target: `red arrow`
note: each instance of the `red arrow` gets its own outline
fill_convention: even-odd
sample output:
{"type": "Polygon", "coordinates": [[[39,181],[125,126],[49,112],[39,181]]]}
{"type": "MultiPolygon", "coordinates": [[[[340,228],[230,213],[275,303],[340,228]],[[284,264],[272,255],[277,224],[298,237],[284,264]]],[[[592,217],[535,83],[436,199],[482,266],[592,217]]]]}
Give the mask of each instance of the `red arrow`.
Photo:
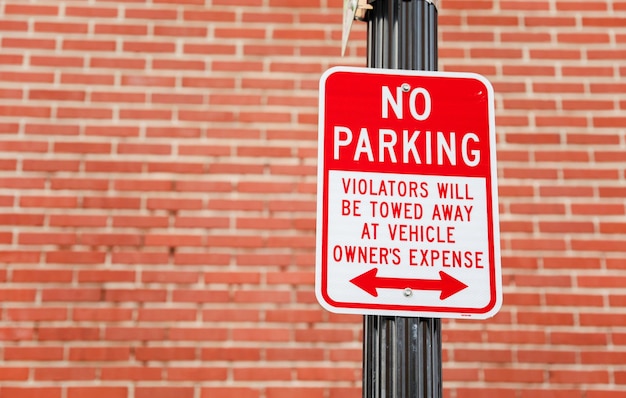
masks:
{"type": "Polygon", "coordinates": [[[439,272],[440,278],[436,280],[378,277],[376,267],[361,275],[354,278],[350,282],[375,297],[379,296],[378,295],[377,289],[383,288],[392,289],[404,289],[408,288],[416,290],[441,290],[440,300],[443,300],[451,296],[468,287],[467,285],[442,271],[439,272]]]}

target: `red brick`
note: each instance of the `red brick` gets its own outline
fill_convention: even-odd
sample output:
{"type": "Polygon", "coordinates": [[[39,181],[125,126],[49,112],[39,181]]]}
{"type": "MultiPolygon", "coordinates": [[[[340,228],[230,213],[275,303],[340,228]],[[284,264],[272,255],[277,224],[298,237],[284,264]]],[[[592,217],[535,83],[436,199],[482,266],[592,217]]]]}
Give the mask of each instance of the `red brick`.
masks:
{"type": "Polygon", "coordinates": [[[291,376],[292,370],[289,368],[261,367],[263,368],[238,368],[233,370],[233,375],[235,380],[252,381],[257,381],[266,380],[269,378],[279,381],[282,380],[291,380],[291,376]]]}
{"type": "Polygon", "coordinates": [[[121,361],[128,360],[130,356],[130,349],[127,347],[69,347],[69,361],[121,361]]]}
{"type": "MultiPolygon", "coordinates": [[[[61,74],[61,83],[68,84],[97,85],[104,85],[108,86],[113,85],[115,81],[115,77],[110,74],[79,73],[71,73],[67,72],[61,74]]],[[[82,112],[82,109],[76,108],[68,109],[64,112],[68,115],[70,115],[82,112]]],[[[110,113],[106,119],[112,118],[110,113]]],[[[104,116],[104,111],[103,113],[99,116],[104,116]]]]}
{"type": "Polygon", "coordinates": [[[512,361],[512,352],[509,350],[490,350],[456,349],[454,351],[454,360],[460,362],[475,362],[477,361],[483,363],[508,363],[512,361]]]}
{"type": "Polygon", "coordinates": [[[135,390],[135,397],[138,398],[194,398],[194,387],[137,387],[135,390]]]}
{"type": "Polygon", "coordinates": [[[552,387],[549,390],[543,389],[538,390],[534,389],[529,389],[522,391],[521,398],[583,398],[582,392],[567,388],[563,389],[552,387]]]}
{"type": "Polygon", "coordinates": [[[530,203],[521,203],[511,207],[511,213],[526,214],[565,214],[565,205],[558,203],[540,203],[536,204],[530,203]]]}
{"type": "Polygon", "coordinates": [[[53,149],[55,152],[64,153],[76,153],[87,154],[89,153],[98,154],[111,153],[111,145],[108,143],[88,143],[66,142],[58,142],[54,144],[53,149]]]}
{"type": "Polygon", "coordinates": [[[66,33],[64,34],[72,33],[76,34],[80,33],[85,34],[88,32],[88,25],[83,23],[57,22],[34,22],[34,32],[57,33],[66,33]]]}
{"type": "Polygon", "coordinates": [[[550,339],[554,344],[563,345],[574,345],[583,346],[587,345],[592,346],[594,345],[603,346],[607,344],[607,338],[608,336],[604,333],[596,333],[574,332],[552,332],[550,335],[550,339]]]}
{"type": "MultiPolygon", "coordinates": [[[[302,348],[302,349],[289,350],[277,349],[270,349],[266,350],[267,360],[272,361],[319,361],[324,358],[324,354],[323,350],[302,348]]],[[[333,355],[336,355],[336,360],[350,360],[346,358],[351,356],[345,354],[347,350],[343,350],[343,355],[341,350],[333,350],[333,355]]],[[[360,351],[358,354],[359,359],[361,358],[360,351]]]]}
{"type": "Polygon", "coordinates": [[[2,367],[0,370],[0,381],[24,381],[28,379],[29,375],[29,368],[13,367],[2,367]]]}
{"type": "Polygon", "coordinates": [[[2,386],[0,388],[0,392],[3,396],[7,397],[24,398],[38,398],[44,396],[48,398],[62,398],[62,391],[61,387],[20,387],[2,386]]]}
{"type": "Polygon", "coordinates": [[[572,325],[574,321],[571,313],[540,312],[531,312],[529,311],[518,314],[518,318],[520,323],[524,324],[543,325],[572,325]]]}
{"type": "Polygon", "coordinates": [[[289,303],[291,300],[291,293],[287,291],[263,290],[252,290],[240,291],[235,292],[233,300],[234,302],[243,303],[257,302],[262,299],[266,302],[271,303],[289,303]]]}
{"type": "Polygon", "coordinates": [[[103,264],[105,257],[105,252],[73,251],[51,251],[46,254],[46,262],[49,263],[72,264],[103,264]]]}
{"type": "Polygon", "coordinates": [[[573,250],[588,251],[615,252],[621,252],[626,249],[621,241],[617,240],[584,240],[574,239],[571,244],[573,250]]]}
{"type": "Polygon", "coordinates": [[[235,283],[240,284],[244,283],[253,284],[258,284],[260,281],[261,276],[260,276],[259,272],[231,272],[227,273],[221,272],[206,272],[204,275],[204,279],[206,283],[235,283]]]}
{"type": "Polygon", "coordinates": [[[287,329],[266,329],[258,328],[254,329],[244,328],[239,328],[233,331],[233,338],[235,341],[276,342],[282,342],[290,340],[291,331],[287,329]]]}
{"type": "Polygon", "coordinates": [[[149,199],[146,205],[148,209],[154,210],[163,209],[172,211],[191,210],[199,210],[203,208],[203,203],[201,199],[149,199]]]}
{"type": "MultiPolygon", "coordinates": [[[[12,280],[16,282],[35,283],[52,283],[56,282],[60,283],[65,282],[71,282],[73,278],[72,272],[65,270],[43,269],[17,269],[12,274],[12,280]]],[[[34,262],[33,256],[26,252],[22,253],[10,253],[1,257],[7,259],[14,258],[14,262],[18,263],[22,262],[23,263],[34,262]]],[[[37,259],[40,257],[37,254],[37,259]]]]}
{"type": "Polygon", "coordinates": [[[3,37],[2,40],[2,46],[8,48],[24,48],[40,50],[54,50],[56,44],[54,40],[50,39],[35,39],[23,38],[3,37]]]}
{"type": "Polygon", "coordinates": [[[333,342],[350,341],[352,338],[352,333],[348,330],[339,331],[335,330],[326,330],[322,329],[312,330],[303,330],[299,329],[301,330],[296,330],[296,340],[299,341],[326,342],[333,342]]]}
{"type": "Polygon", "coordinates": [[[2,71],[0,74],[0,80],[5,81],[12,81],[31,82],[50,83],[54,81],[54,74],[50,73],[36,72],[12,72],[2,71]]]}
{"type": "Polygon", "coordinates": [[[73,178],[52,178],[51,181],[51,188],[57,190],[81,190],[100,191],[104,191],[108,189],[108,181],[103,179],[73,178]]]}
{"type": "Polygon", "coordinates": [[[196,359],[196,349],[193,347],[139,347],[135,349],[135,355],[138,361],[188,361],[196,359]]]}
{"type": "Polygon", "coordinates": [[[7,308],[6,310],[7,318],[13,321],[19,322],[32,321],[36,322],[39,321],[63,321],[68,319],[68,312],[66,308],[52,307],[45,307],[41,308],[7,308]]]}
{"type": "Polygon", "coordinates": [[[261,350],[257,348],[233,347],[223,348],[225,347],[215,347],[213,348],[204,348],[201,352],[201,357],[203,360],[214,361],[259,361],[261,358],[261,350]]]}
{"type": "Polygon", "coordinates": [[[221,328],[175,328],[170,331],[170,337],[172,341],[194,341],[198,342],[207,341],[224,341],[228,335],[228,330],[221,328]]]}
{"type": "Polygon", "coordinates": [[[167,25],[169,26],[162,25],[158,25],[154,27],[154,32],[155,36],[163,36],[186,37],[206,37],[207,33],[207,28],[199,26],[185,26],[167,25]]]}
{"type": "Polygon", "coordinates": [[[203,367],[199,368],[195,367],[190,367],[186,368],[168,368],[168,380],[177,381],[205,381],[216,380],[225,381],[228,376],[228,372],[227,368],[207,367],[203,367]]]}
{"type": "Polygon", "coordinates": [[[175,50],[175,43],[171,42],[144,41],[125,41],[123,44],[123,51],[127,52],[148,53],[173,53],[175,50]]]}
{"type": "Polygon", "coordinates": [[[104,58],[95,56],[90,59],[90,66],[93,68],[107,68],[126,69],[135,70],[140,69],[144,69],[146,65],[146,61],[142,59],[131,58],[109,57],[104,58]]]}
{"type": "Polygon", "coordinates": [[[611,276],[605,275],[582,275],[578,277],[578,285],[586,287],[596,287],[594,288],[603,287],[608,288],[613,287],[617,287],[620,283],[624,282],[624,277],[611,276]]]}
{"type": "MultiPolygon", "coordinates": [[[[244,46],[244,54],[248,56],[261,56],[276,55],[278,54],[287,56],[294,55],[295,51],[294,46],[285,45],[267,44],[265,45],[252,45],[244,46]]],[[[302,48],[301,51],[304,55],[324,55],[329,52],[328,47],[324,47],[324,54],[320,54],[319,51],[307,50],[307,48],[302,48]]]]}
{"type": "Polygon", "coordinates": [[[593,233],[595,230],[595,225],[591,222],[539,222],[539,231],[547,233],[593,233]]]}
{"type": "Polygon", "coordinates": [[[198,282],[200,277],[200,273],[191,271],[146,271],[142,273],[142,281],[145,283],[165,283],[188,284],[193,284],[198,282]]]}
{"type": "Polygon", "coordinates": [[[107,220],[107,216],[97,216],[75,215],[67,215],[55,214],[50,216],[49,222],[51,226],[64,227],[102,227],[106,226],[107,220]]]}
{"type": "Polygon", "coordinates": [[[116,51],[117,45],[115,41],[111,40],[75,40],[65,39],[62,45],[64,49],[72,51],[97,51],[112,52],[116,51]]]}
{"type": "Polygon", "coordinates": [[[63,208],[76,208],[78,205],[78,198],[74,196],[60,196],[52,197],[30,196],[23,196],[20,200],[20,206],[25,207],[32,207],[63,208]]]}
{"type": "Polygon", "coordinates": [[[205,165],[202,163],[188,163],[166,162],[150,162],[147,166],[149,172],[154,173],[166,173],[189,174],[200,174],[205,172],[205,165]]]}
{"type": "Polygon", "coordinates": [[[620,360],[626,353],[625,351],[616,350],[610,351],[603,349],[599,349],[597,350],[585,350],[580,352],[581,360],[582,364],[599,364],[606,365],[623,363],[620,360]]]}
{"type": "Polygon", "coordinates": [[[108,7],[84,6],[69,6],[65,8],[65,15],[69,16],[84,17],[111,18],[118,17],[118,11],[116,8],[108,7]]]}
{"type": "MultiPolygon", "coordinates": [[[[94,29],[96,34],[108,34],[131,35],[145,35],[148,33],[148,29],[147,25],[134,24],[124,23],[102,23],[96,22],[94,29]]],[[[113,9],[111,10],[116,12],[117,14],[117,10],[113,9]]],[[[85,13],[89,13],[89,10],[86,10],[85,13]]],[[[76,6],[74,9],[78,9],[76,6]]],[[[69,7],[67,11],[70,11],[69,7]]]]}
{"type": "Polygon", "coordinates": [[[342,367],[326,368],[307,367],[305,368],[296,369],[297,375],[297,379],[310,381],[317,380],[327,381],[350,380],[356,381],[360,379],[360,371],[353,368],[340,368],[342,367]]]}
{"type": "Polygon", "coordinates": [[[116,252],[111,255],[111,262],[115,264],[148,264],[159,265],[168,263],[169,255],[165,252],[161,252],[157,251],[153,252],[148,252],[126,251],[122,251],[116,252]]]}
{"type": "Polygon", "coordinates": [[[105,331],[104,335],[107,340],[116,341],[131,341],[135,340],[140,341],[162,341],[166,339],[166,331],[161,328],[157,328],[135,327],[131,328],[125,327],[108,327],[105,331]]]}
{"type": "Polygon", "coordinates": [[[105,108],[89,108],[67,107],[59,107],[57,110],[57,117],[64,119],[108,119],[112,118],[113,113],[111,109],[105,108]]]}
{"type": "Polygon", "coordinates": [[[93,283],[116,282],[133,282],[135,279],[135,272],[132,270],[117,270],[99,269],[94,270],[82,270],[78,272],[78,278],[79,282],[93,283]]]}
{"type": "Polygon", "coordinates": [[[86,396],[97,398],[120,398],[127,397],[128,391],[127,387],[105,387],[100,386],[96,387],[69,387],[67,391],[67,398],[78,398],[86,396]]]}
{"type": "Polygon", "coordinates": [[[267,389],[267,398],[286,398],[293,397],[295,393],[296,396],[303,398],[324,398],[324,388],[306,387],[297,388],[283,387],[272,387],[267,389]]]}
{"type": "Polygon", "coordinates": [[[202,319],[206,322],[216,322],[220,321],[239,322],[257,322],[261,319],[261,315],[259,311],[255,310],[242,310],[234,311],[227,309],[210,309],[202,312],[202,319]]]}
{"type": "Polygon", "coordinates": [[[146,135],[149,137],[168,137],[191,138],[196,138],[200,136],[201,132],[199,128],[195,128],[191,127],[187,128],[169,127],[148,127],[146,130],[146,135]]]}
{"type": "Polygon", "coordinates": [[[87,341],[98,340],[100,337],[100,332],[98,328],[76,327],[42,327],[39,331],[39,337],[41,340],[62,341],[70,341],[74,340],[79,341],[87,341]]]}
{"type": "Polygon", "coordinates": [[[106,300],[124,302],[128,301],[135,302],[163,302],[166,298],[166,293],[164,290],[156,289],[135,289],[131,290],[119,289],[110,289],[105,292],[105,296],[106,300]]]}
{"type": "Polygon", "coordinates": [[[596,296],[588,294],[567,294],[561,293],[559,294],[551,294],[547,295],[546,299],[546,303],[550,305],[559,306],[574,306],[578,307],[583,306],[602,307],[604,304],[604,298],[600,296],[596,296]]]}
{"type": "MultiPolygon", "coordinates": [[[[160,93],[156,93],[151,95],[151,101],[156,104],[194,104],[198,105],[206,102],[204,96],[197,94],[182,94],[160,93]]],[[[203,62],[199,61],[191,64],[182,64],[170,60],[161,62],[155,59],[154,64],[155,69],[183,69],[204,70],[205,66],[203,62]]]]}
{"type": "MultiPolygon", "coordinates": [[[[582,326],[594,326],[617,327],[623,327],[626,323],[623,315],[594,313],[584,313],[580,315],[580,322],[582,326]]],[[[615,302],[613,300],[613,305],[615,302]]]]}
{"type": "Polygon", "coordinates": [[[7,361],[57,361],[62,360],[64,356],[62,347],[56,346],[50,346],[42,347],[30,346],[28,347],[25,346],[21,347],[4,347],[4,359],[7,361]]]}
{"type": "Polygon", "coordinates": [[[0,341],[24,341],[33,339],[34,330],[32,328],[16,327],[4,327],[0,329],[0,341]]]}
{"type": "Polygon", "coordinates": [[[132,381],[158,381],[162,379],[162,369],[150,367],[106,367],[101,370],[101,379],[107,381],[112,380],[119,381],[123,381],[127,380],[132,381]]]}
{"type": "Polygon", "coordinates": [[[252,388],[246,387],[203,387],[201,390],[201,398],[228,398],[236,396],[240,398],[260,398],[261,392],[252,388]]]}
{"type": "MultiPolygon", "coordinates": [[[[321,0],[302,0],[295,5],[295,7],[317,8],[321,7],[321,0]]],[[[270,0],[270,5],[273,7],[294,7],[294,4],[289,2],[288,0],[270,0]]]]}
{"type": "Polygon", "coordinates": [[[145,237],[144,245],[149,246],[167,246],[171,247],[178,246],[203,246],[203,237],[199,235],[186,235],[178,234],[180,235],[158,234],[148,234],[145,237]]]}
{"type": "Polygon", "coordinates": [[[545,332],[541,331],[526,330],[512,331],[498,331],[494,330],[487,333],[487,341],[495,343],[516,344],[545,344],[547,341],[545,332]]]}
{"type": "Polygon", "coordinates": [[[594,390],[588,389],[590,390],[586,391],[585,398],[620,398],[621,395],[623,395],[623,391],[615,390],[604,390],[600,389],[598,390],[594,390]]]}
{"type": "Polygon", "coordinates": [[[8,214],[0,214],[0,225],[9,225],[36,226],[43,226],[44,220],[44,215],[40,214],[22,214],[16,213],[8,214]]]}
{"type": "Polygon", "coordinates": [[[229,302],[230,300],[230,294],[228,291],[204,290],[195,290],[177,289],[173,294],[172,301],[177,302],[193,302],[202,303],[229,302]]]}
{"type": "Polygon", "coordinates": [[[197,318],[197,312],[195,309],[185,308],[175,309],[153,308],[146,308],[148,309],[143,309],[138,312],[138,319],[143,322],[155,322],[176,321],[180,322],[185,321],[195,321],[197,318]]]}
{"type": "Polygon", "coordinates": [[[27,31],[28,29],[28,23],[29,22],[25,21],[24,21],[2,20],[0,24],[0,30],[5,31],[27,31]]]}
{"type": "Polygon", "coordinates": [[[120,209],[138,209],[140,206],[140,199],[131,197],[85,197],[83,201],[83,208],[120,209]]]}
{"type": "Polygon", "coordinates": [[[63,302],[98,302],[101,298],[101,289],[79,288],[74,289],[66,288],[60,289],[42,289],[41,296],[42,301],[63,302]]]}
{"type": "Polygon", "coordinates": [[[545,257],[543,260],[544,266],[547,268],[578,269],[600,268],[600,263],[599,259],[587,257],[575,256],[577,257],[545,257]]]}
{"type": "Polygon", "coordinates": [[[85,321],[117,322],[132,320],[133,310],[120,308],[75,308],[73,311],[73,320],[78,322],[85,321]]]}
{"type": "Polygon", "coordinates": [[[125,11],[125,17],[131,19],[152,19],[159,20],[176,19],[177,14],[174,9],[170,9],[153,7],[154,8],[127,8],[125,11]]]}
{"type": "Polygon", "coordinates": [[[500,369],[492,368],[487,368],[484,370],[485,374],[485,380],[489,382],[504,382],[539,383],[544,381],[544,371],[541,369],[516,369],[498,368],[500,369]]]}

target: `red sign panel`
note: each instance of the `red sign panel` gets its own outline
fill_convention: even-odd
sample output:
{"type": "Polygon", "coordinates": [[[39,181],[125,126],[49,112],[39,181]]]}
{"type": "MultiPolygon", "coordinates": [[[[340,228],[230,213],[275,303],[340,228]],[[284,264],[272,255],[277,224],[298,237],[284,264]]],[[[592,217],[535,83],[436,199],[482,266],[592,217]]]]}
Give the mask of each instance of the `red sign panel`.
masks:
{"type": "Polygon", "coordinates": [[[316,295],[321,305],[330,311],[342,313],[460,318],[488,318],[499,310],[502,300],[498,219],[493,91],[491,84],[482,76],[466,73],[424,72],[342,67],[334,67],[325,73],[320,82],[316,295]]]}

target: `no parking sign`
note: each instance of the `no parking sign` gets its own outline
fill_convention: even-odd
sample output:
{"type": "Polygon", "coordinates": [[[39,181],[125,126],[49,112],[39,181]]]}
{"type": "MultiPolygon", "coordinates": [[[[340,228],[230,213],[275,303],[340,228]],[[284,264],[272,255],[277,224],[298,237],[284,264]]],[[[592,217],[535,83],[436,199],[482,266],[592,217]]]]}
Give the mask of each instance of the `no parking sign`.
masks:
{"type": "Polygon", "coordinates": [[[502,299],[497,194],[493,89],[486,79],[476,74],[373,69],[369,68],[335,67],[327,71],[320,81],[316,295],[321,305],[332,312],[379,315],[419,316],[442,318],[488,318],[500,309],[502,299]]]}

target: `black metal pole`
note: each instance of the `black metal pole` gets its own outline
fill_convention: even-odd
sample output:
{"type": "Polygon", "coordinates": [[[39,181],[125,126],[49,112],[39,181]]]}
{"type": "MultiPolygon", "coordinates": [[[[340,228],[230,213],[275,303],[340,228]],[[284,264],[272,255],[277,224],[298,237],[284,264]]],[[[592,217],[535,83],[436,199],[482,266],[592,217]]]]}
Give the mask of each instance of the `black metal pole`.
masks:
{"type": "MultiPolygon", "coordinates": [[[[414,318],[366,315],[364,319],[363,366],[363,398],[442,398],[441,320],[433,318],[414,318]]],[[[368,15],[368,67],[378,68],[437,71],[437,9],[433,1],[421,0],[374,0],[368,15]]]]}

